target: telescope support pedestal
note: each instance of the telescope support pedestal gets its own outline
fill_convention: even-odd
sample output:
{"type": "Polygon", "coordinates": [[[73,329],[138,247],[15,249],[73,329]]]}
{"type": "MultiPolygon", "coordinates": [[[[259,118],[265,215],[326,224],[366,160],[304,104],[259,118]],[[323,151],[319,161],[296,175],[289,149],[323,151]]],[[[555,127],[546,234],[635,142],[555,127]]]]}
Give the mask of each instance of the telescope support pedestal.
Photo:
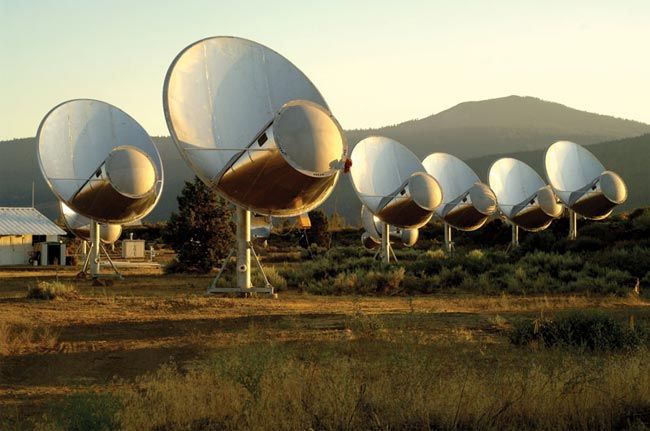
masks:
{"type": "Polygon", "coordinates": [[[265,273],[251,241],[250,227],[251,221],[251,212],[241,207],[236,207],[236,219],[237,223],[236,234],[236,252],[237,256],[236,281],[236,287],[217,287],[218,282],[226,268],[231,257],[235,251],[235,247],[231,250],[213,281],[208,288],[206,293],[210,294],[215,293],[239,293],[248,296],[252,293],[266,293],[275,297],[274,288],[270,283],[265,273]],[[251,253],[260,272],[265,283],[265,287],[253,287],[251,281],[251,253]]]}
{"type": "Polygon", "coordinates": [[[577,213],[569,208],[568,212],[569,218],[569,239],[574,241],[577,237],[577,213]]]}
{"type": "Polygon", "coordinates": [[[386,263],[390,263],[391,259],[391,253],[390,232],[390,227],[387,223],[383,223],[381,241],[381,260],[386,263]]]}
{"type": "Polygon", "coordinates": [[[78,278],[85,278],[87,269],[90,268],[90,275],[93,280],[104,279],[114,279],[112,278],[122,279],[123,277],[114,264],[105,248],[101,243],[100,234],[100,224],[93,220],[92,219],[90,227],[90,252],[86,252],[86,241],[83,242],[82,252],[84,255],[84,263],[82,269],[77,275],[78,278]],[[101,252],[103,251],[106,257],[106,258],[114,272],[114,274],[101,274],[101,252]]]}
{"type": "Polygon", "coordinates": [[[443,227],[444,231],[444,235],[445,249],[447,253],[451,253],[453,250],[452,231],[452,227],[448,223],[444,223],[443,227]]]}
{"type": "Polygon", "coordinates": [[[512,228],[512,233],[511,248],[515,248],[519,246],[519,227],[513,223],[512,228]]]}

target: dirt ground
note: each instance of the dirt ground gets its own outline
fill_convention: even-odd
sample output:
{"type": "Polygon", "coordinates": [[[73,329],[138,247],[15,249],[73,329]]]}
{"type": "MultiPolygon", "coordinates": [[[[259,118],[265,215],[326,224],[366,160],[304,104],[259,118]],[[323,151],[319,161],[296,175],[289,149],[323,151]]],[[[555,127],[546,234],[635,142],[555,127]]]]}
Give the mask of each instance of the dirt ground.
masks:
{"type": "Polygon", "coordinates": [[[0,356],[0,414],[31,415],[39,414],[47,404],[71,392],[86,389],[97,389],[133,379],[172,361],[186,367],[215,349],[266,338],[282,341],[295,341],[315,339],[340,339],[352,336],[346,328],[346,318],[355,313],[394,315],[396,319],[411,313],[419,313],[418,325],[433,338],[462,338],[482,343],[504,342],[496,334],[504,324],[500,318],[515,315],[531,315],[573,308],[600,308],[629,317],[650,315],[650,303],[634,298],[569,296],[493,297],[463,295],[408,297],[324,297],[281,291],[277,300],[262,296],[255,298],[230,298],[204,295],[211,278],[194,276],[165,276],[154,270],[128,270],[124,278],[109,287],[95,287],[88,281],[76,281],[72,270],[56,272],[47,269],[0,271],[0,324],[25,328],[36,332],[45,331],[44,340],[15,345],[0,356]],[[41,280],[57,279],[75,284],[81,295],[80,299],[47,301],[25,299],[26,287],[41,280]]]}

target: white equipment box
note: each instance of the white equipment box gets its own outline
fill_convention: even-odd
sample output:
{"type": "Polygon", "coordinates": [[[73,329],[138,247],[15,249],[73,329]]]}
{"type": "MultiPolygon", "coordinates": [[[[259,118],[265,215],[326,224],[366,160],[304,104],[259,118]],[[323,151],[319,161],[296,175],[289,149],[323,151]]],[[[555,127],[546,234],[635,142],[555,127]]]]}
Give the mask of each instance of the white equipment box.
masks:
{"type": "Polygon", "coordinates": [[[133,240],[130,239],[122,241],[122,258],[129,259],[145,258],[145,240],[133,240]]]}

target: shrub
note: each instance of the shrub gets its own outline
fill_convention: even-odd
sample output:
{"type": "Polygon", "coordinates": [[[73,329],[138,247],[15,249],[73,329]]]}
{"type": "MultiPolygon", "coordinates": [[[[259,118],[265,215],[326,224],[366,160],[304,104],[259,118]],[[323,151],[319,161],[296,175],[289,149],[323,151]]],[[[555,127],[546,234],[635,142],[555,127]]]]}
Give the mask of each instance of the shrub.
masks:
{"type": "Polygon", "coordinates": [[[366,288],[363,290],[379,294],[398,294],[401,290],[401,285],[405,276],[405,270],[402,266],[396,269],[388,271],[369,271],[364,278],[360,280],[361,285],[365,284],[366,288]]]}
{"type": "Polygon", "coordinates": [[[322,210],[309,211],[309,217],[311,222],[311,226],[307,231],[307,236],[311,244],[315,244],[326,249],[329,249],[331,245],[331,234],[329,231],[329,222],[327,217],[322,210]]]}
{"type": "Polygon", "coordinates": [[[563,254],[540,252],[533,252],[520,259],[520,263],[526,267],[534,268],[538,268],[540,272],[544,272],[554,277],[558,276],[561,270],[565,270],[580,271],[584,265],[583,259],[579,256],[568,253],[563,254]]]}
{"type": "Polygon", "coordinates": [[[601,312],[589,312],[581,311],[562,315],[554,319],[544,318],[515,322],[514,327],[509,336],[510,341],[516,345],[528,345],[532,343],[537,343],[546,347],[565,347],[586,349],[592,351],[612,351],[633,349],[650,343],[650,338],[647,329],[639,326],[634,329],[629,329],[620,322],[601,312]]]}
{"type": "Polygon", "coordinates": [[[414,275],[410,274],[406,274],[402,283],[402,287],[405,293],[409,294],[418,293],[432,293],[434,290],[434,281],[431,277],[424,274],[414,275]]]}
{"type": "Polygon", "coordinates": [[[233,245],[235,232],[235,225],[232,220],[232,210],[230,204],[196,177],[193,182],[185,182],[185,186],[177,198],[178,204],[178,213],[172,213],[164,234],[165,239],[177,253],[177,260],[166,268],[166,272],[183,272],[208,273],[219,261],[227,256],[233,245]]]}
{"type": "Polygon", "coordinates": [[[465,283],[465,282],[468,277],[468,275],[464,269],[460,266],[456,266],[450,269],[446,267],[441,270],[437,278],[438,283],[440,287],[445,288],[458,287],[465,283]]]}
{"type": "MultiPolygon", "coordinates": [[[[274,288],[277,291],[285,290],[287,287],[287,281],[280,273],[275,267],[269,266],[264,267],[264,272],[269,282],[274,288]]],[[[254,286],[263,286],[264,282],[263,278],[259,270],[253,273],[253,278],[252,282],[254,286]]]]}
{"type": "Polygon", "coordinates": [[[627,248],[615,248],[596,253],[591,260],[596,266],[614,268],[622,271],[626,271],[636,277],[643,277],[650,268],[650,248],[635,246],[627,248]]]}
{"type": "Polygon", "coordinates": [[[355,312],[346,319],[345,327],[357,334],[357,336],[368,339],[376,338],[376,337],[384,328],[381,318],[372,314],[367,314],[359,310],[355,310],[355,312]]]}
{"type": "Polygon", "coordinates": [[[473,249],[467,253],[467,258],[474,260],[481,260],[485,259],[486,255],[485,254],[482,250],[477,249],[473,249]]]}
{"type": "Polygon", "coordinates": [[[67,397],[51,414],[56,424],[68,431],[105,431],[119,429],[119,424],[116,418],[117,414],[122,407],[121,401],[116,397],[110,394],[103,393],[77,393],[67,397]]]}
{"type": "Polygon", "coordinates": [[[542,251],[547,252],[556,251],[558,243],[557,239],[553,232],[548,229],[531,235],[526,235],[525,239],[520,244],[516,251],[519,254],[523,254],[534,251],[542,251]]]}
{"type": "Polygon", "coordinates": [[[29,299],[52,300],[56,299],[61,300],[65,300],[78,299],[80,296],[78,292],[74,286],[56,281],[51,282],[41,281],[36,284],[28,286],[28,289],[26,297],[29,299]]]}
{"type": "Polygon", "coordinates": [[[290,262],[300,262],[303,258],[302,251],[293,251],[279,252],[273,251],[275,252],[270,252],[264,256],[263,261],[265,263],[290,262]]]}
{"type": "Polygon", "coordinates": [[[414,261],[407,263],[407,269],[409,273],[413,273],[427,275],[433,275],[439,273],[444,266],[448,264],[448,255],[442,250],[439,249],[435,250],[428,250],[414,261]]]}
{"type": "Polygon", "coordinates": [[[421,255],[423,259],[444,259],[448,257],[447,253],[443,250],[441,249],[438,249],[434,250],[428,250],[422,255],[421,255]]]}
{"type": "Polygon", "coordinates": [[[579,236],[579,237],[572,241],[569,241],[566,245],[566,250],[573,252],[596,251],[603,249],[607,245],[602,239],[585,236],[579,236]]]}
{"type": "Polygon", "coordinates": [[[355,293],[357,287],[359,283],[356,273],[339,273],[332,282],[333,293],[338,295],[345,294],[350,294],[355,293]]]}
{"type": "Polygon", "coordinates": [[[369,253],[363,248],[358,246],[350,246],[342,247],[338,247],[333,247],[327,251],[327,257],[332,260],[339,261],[346,259],[358,259],[364,257],[369,253]]]}
{"type": "Polygon", "coordinates": [[[333,294],[337,295],[348,294],[381,294],[385,295],[398,294],[402,292],[402,283],[406,274],[404,267],[399,267],[393,269],[383,268],[376,270],[372,269],[368,270],[360,268],[355,271],[349,270],[341,272],[332,277],[325,277],[322,279],[312,279],[305,285],[308,292],[315,294],[333,294]]]}
{"type": "Polygon", "coordinates": [[[636,209],[634,212],[630,214],[630,218],[632,226],[634,229],[644,233],[650,233],[650,208],[636,209]]]}

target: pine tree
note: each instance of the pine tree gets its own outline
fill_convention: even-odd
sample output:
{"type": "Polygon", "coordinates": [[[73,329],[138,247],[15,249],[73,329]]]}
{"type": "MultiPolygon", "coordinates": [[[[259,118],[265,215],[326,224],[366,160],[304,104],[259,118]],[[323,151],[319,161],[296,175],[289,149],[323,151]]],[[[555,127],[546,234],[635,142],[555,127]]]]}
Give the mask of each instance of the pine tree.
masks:
{"type": "Polygon", "coordinates": [[[233,221],[233,212],[230,204],[196,177],[193,182],[186,182],[181,194],[177,197],[179,213],[172,213],[165,235],[165,241],[177,252],[177,262],[168,269],[175,272],[192,272],[207,273],[222,259],[226,257],[234,243],[235,225],[233,221]]]}
{"type": "Polygon", "coordinates": [[[331,234],[329,231],[329,225],[328,218],[322,210],[315,210],[308,213],[311,223],[311,228],[306,232],[311,243],[314,243],[321,247],[330,248],[331,244],[331,234]]]}

